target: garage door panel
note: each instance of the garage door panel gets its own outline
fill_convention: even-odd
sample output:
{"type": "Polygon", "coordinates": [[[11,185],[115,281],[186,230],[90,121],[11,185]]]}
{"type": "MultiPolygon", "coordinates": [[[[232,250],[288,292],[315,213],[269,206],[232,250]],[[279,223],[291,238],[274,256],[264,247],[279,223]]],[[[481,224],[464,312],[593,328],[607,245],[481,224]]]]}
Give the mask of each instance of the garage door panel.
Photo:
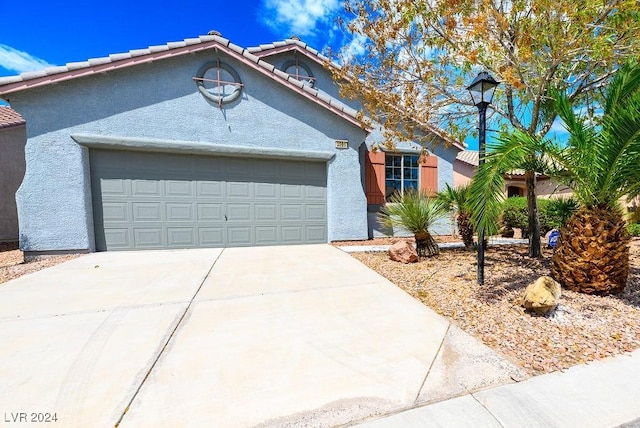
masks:
{"type": "Polygon", "coordinates": [[[248,221],[252,221],[252,214],[251,216],[252,207],[250,203],[228,203],[226,210],[226,216],[225,220],[229,222],[235,222],[240,221],[244,222],[248,221]]]}
{"type": "Polygon", "coordinates": [[[259,245],[262,244],[268,244],[279,241],[278,236],[278,227],[274,225],[275,226],[255,226],[255,244],[259,245]]]}
{"type": "Polygon", "coordinates": [[[278,208],[277,204],[258,203],[254,205],[254,218],[256,222],[260,222],[265,221],[267,222],[272,221],[278,221],[278,208]]]}
{"type": "Polygon", "coordinates": [[[162,204],[159,202],[133,202],[132,205],[132,222],[135,223],[159,222],[163,221],[162,210],[162,204]]]}
{"type": "Polygon", "coordinates": [[[309,221],[324,222],[326,219],[326,207],[323,205],[305,205],[305,220],[309,221]]]}
{"type": "Polygon", "coordinates": [[[102,179],[100,184],[103,196],[125,196],[129,193],[128,190],[127,181],[122,179],[102,179]]]}
{"type": "Polygon", "coordinates": [[[166,246],[163,237],[163,231],[162,227],[150,228],[152,227],[147,227],[143,228],[133,228],[133,237],[134,241],[133,244],[135,248],[162,248],[166,246]]]}
{"type": "Polygon", "coordinates": [[[202,246],[220,247],[225,245],[224,232],[224,227],[199,227],[198,230],[199,244],[202,246]]]}
{"type": "Polygon", "coordinates": [[[186,203],[166,202],[166,218],[168,222],[184,221],[195,222],[196,220],[192,203],[186,203]]]}
{"type": "Polygon", "coordinates": [[[196,184],[198,198],[224,198],[224,189],[225,187],[223,182],[215,181],[198,181],[196,184]]]}
{"type": "Polygon", "coordinates": [[[298,185],[284,184],[281,187],[281,199],[301,199],[303,194],[302,186],[298,185]]]}
{"type": "Polygon", "coordinates": [[[224,213],[223,209],[224,207],[222,203],[218,204],[212,204],[198,203],[198,213],[197,222],[211,222],[224,221],[224,213]]]}
{"type": "Polygon", "coordinates": [[[326,189],[325,187],[317,186],[305,186],[306,199],[315,199],[325,201],[326,199],[326,189]]]}
{"type": "Polygon", "coordinates": [[[305,238],[307,242],[312,243],[322,243],[326,242],[326,230],[325,226],[317,225],[306,225],[305,228],[305,238]]]}
{"type": "Polygon", "coordinates": [[[291,244],[327,241],[326,212],[326,163],[321,163],[260,159],[225,158],[201,156],[131,152],[114,152],[102,150],[90,150],[90,158],[96,244],[98,250],[208,247],[291,244]]]}
{"type": "Polygon", "coordinates": [[[135,197],[139,196],[148,197],[163,197],[163,182],[155,180],[147,179],[135,179],[131,181],[131,196],[135,197]]]}
{"type": "Polygon", "coordinates": [[[165,180],[165,195],[169,197],[182,198],[187,198],[192,199],[195,194],[193,182],[185,178],[184,180],[165,180]]]}
{"type": "Polygon", "coordinates": [[[192,247],[197,246],[197,242],[195,238],[195,234],[196,232],[193,227],[167,227],[167,245],[170,247],[175,247],[179,248],[192,247]]]}
{"type": "Polygon", "coordinates": [[[226,186],[227,191],[226,192],[226,197],[229,199],[237,198],[244,199],[251,198],[252,195],[250,183],[244,182],[228,182],[226,186]]]}
{"type": "Polygon", "coordinates": [[[277,199],[278,195],[277,188],[278,186],[274,183],[254,183],[254,195],[256,199],[277,199]]]}
{"type": "Polygon", "coordinates": [[[251,237],[251,226],[231,226],[227,228],[228,246],[248,246],[253,244],[251,237]]]}
{"type": "Polygon", "coordinates": [[[299,221],[303,220],[303,209],[301,205],[297,204],[282,204],[280,212],[281,214],[280,219],[283,221],[299,221]]]}
{"type": "Polygon", "coordinates": [[[128,212],[128,204],[125,202],[104,202],[102,208],[102,216],[103,222],[126,222],[130,216],[128,212]]]}
{"type": "Polygon", "coordinates": [[[304,232],[302,226],[281,226],[282,242],[285,243],[295,243],[304,241],[304,232]]]}

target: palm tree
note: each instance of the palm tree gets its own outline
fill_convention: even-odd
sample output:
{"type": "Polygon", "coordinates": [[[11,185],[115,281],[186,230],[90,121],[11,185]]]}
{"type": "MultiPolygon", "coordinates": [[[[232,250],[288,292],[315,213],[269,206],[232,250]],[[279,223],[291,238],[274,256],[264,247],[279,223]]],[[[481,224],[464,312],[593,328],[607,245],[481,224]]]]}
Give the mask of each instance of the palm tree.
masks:
{"type": "Polygon", "coordinates": [[[445,189],[437,194],[437,198],[455,215],[458,231],[467,250],[473,249],[474,239],[473,241],[474,230],[471,221],[471,211],[468,205],[470,185],[454,188],[447,183],[445,189]]]}
{"type": "Polygon", "coordinates": [[[487,153],[484,164],[474,177],[469,191],[470,209],[472,213],[472,221],[477,231],[483,230],[486,237],[498,232],[498,220],[502,210],[501,206],[504,199],[504,174],[517,169],[526,169],[525,177],[527,185],[527,196],[529,233],[529,257],[541,257],[540,228],[537,201],[535,193],[536,173],[543,173],[548,166],[545,153],[548,142],[516,129],[512,134],[502,133],[494,143],[487,144],[487,153]]]}
{"type": "Polygon", "coordinates": [[[558,168],[557,175],[559,181],[570,186],[581,207],[560,230],[560,238],[551,262],[551,275],[559,282],[570,289],[588,293],[605,295],[622,291],[626,284],[629,268],[629,237],[623,216],[617,202],[623,196],[634,197],[640,194],[640,64],[628,62],[617,71],[606,92],[602,116],[597,124],[587,120],[575,112],[565,93],[555,94],[556,107],[569,133],[569,140],[566,148],[556,147],[552,154],[558,168]]]}
{"type": "Polygon", "coordinates": [[[441,202],[434,198],[430,198],[424,193],[413,190],[406,190],[402,193],[397,193],[392,196],[389,201],[381,210],[378,216],[379,222],[385,227],[391,228],[397,226],[404,228],[414,234],[417,252],[420,257],[429,257],[439,254],[439,249],[429,229],[433,227],[434,223],[446,216],[447,209],[441,202]]]}

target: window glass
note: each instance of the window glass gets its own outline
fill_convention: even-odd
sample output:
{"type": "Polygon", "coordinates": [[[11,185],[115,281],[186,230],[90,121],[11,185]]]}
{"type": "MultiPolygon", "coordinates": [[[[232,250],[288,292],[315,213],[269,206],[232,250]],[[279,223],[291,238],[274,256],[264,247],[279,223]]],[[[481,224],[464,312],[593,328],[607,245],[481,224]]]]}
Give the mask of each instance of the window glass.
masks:
{"type": "Polygon", "coordinates": [[[419,189],[419,155],[386,154],[385,159],[385,173],[386,195],[387,199],[393,195],[409,189],[419,189]]]}

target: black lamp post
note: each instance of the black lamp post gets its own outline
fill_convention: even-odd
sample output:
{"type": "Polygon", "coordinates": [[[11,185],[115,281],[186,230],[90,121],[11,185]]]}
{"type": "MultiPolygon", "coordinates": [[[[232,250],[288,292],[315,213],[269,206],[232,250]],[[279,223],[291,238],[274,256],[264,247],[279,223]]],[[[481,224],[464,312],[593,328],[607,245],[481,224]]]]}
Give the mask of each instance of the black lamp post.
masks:
{"type": "MultiPolygon", "coordinates": [[[[487,72],[480,72],[470,85],[467,88],[471,95],[474,105],[478,108],[479,114],[479,169],[484,164],[485,158],[486,130],[486,110],[489,104],[491,104],[495,89],[499,83],[487,72]]],[[[480,230],[478,237],[478,247],[477,280],[479,285],[484,285],[484,263],[485,243],[484,230],[480,230]]]]}

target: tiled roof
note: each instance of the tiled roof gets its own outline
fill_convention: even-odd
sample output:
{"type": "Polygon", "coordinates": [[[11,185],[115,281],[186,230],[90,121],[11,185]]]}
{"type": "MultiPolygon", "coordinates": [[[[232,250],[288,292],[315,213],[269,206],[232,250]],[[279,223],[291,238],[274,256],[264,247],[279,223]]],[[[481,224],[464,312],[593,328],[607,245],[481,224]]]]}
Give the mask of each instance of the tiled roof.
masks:
{"type": "Polygon", "coordinates": [[[286,39],[283,41],[277,41],[272,43],[259,45],[259,46],[246,48],[248,51],[261,58],[285,52],[297,51],[303,54],[317,62],[323,65],[328,63],[336,67],[338,66],[329,59],[329,58],[321,54],[317,50],[312,48],[305,43],[297,39],[286,39]]]}
{"type": "Polygon", "coordinates": [[[83,62],[68,63],[64,66],[49,67],[38,71],[22,73],[16,76],[0,77],[0,96],[28,89],[51,84],[80,77],[101,73],[184,54],[210,49],[216,49],[248,65],[263,74],[311,100],[356,125],[361,126],[357,112],[340,101],[303,84],[299,80],[280,70],[241,47],[218,35],[205,35],[197,38],[192,38],[177,42],[170,42],[165,45],[153,46],[143,49],[132,50],[126,53],[113,54],[106,57],[90,59],[83,62]]]}
{"type": "Polygon", "coordinates": [[[11,108],[7,106],[0,106],[0,128],[4,128],[23,125],[27,122],[23,119],[21,115],[11,108]]]}
{"type": "MultiPolygon", "coordinates": [[[[217,49],[248,65],[356,125],[361,126],[357,111],[339,100],[306,85],[262,59],[264,57],[283,52],[295,50],[321,64],[325,64],[330,60],[300,40],[288,39],[245,49],[216,34],[210,34],[175,42],[170,42],[165,45],[151,46],[145,49],[137,49],[124,53],[111,54],[107,57],[95,58],[82,62],[75,62],[60,66],[51,67],[14,76],[0,77],[0,96],[24,90],[85,76],[101,73],[171,57],[211,49],[217,49]]],[[[448,136],[444,131],[427,124],[422,124],[430,131],[458,149],[465,149],[462,144],[448,136]]]]}
{"type": "MultiPolygon", "coordinates": [[[[463,150],[457,154],[456,159],[460,161],[476,167],[479,165],[479,152],[474,150],[463,150]]],[[[509,176],[524,176],[526,171],[522,169],[515,169],[510,171],[505,175],[509,176]]],[[[539,174],[535,174],[540,177],[545,177],[539,174]]]]}
{"type": "Polygon", "coordinates": [[[461,150],[456,156],[456,160],[466,163],[473,166],[478,166],[479,164],[479,155],[478,151],[470,150],[461,150]]]}

